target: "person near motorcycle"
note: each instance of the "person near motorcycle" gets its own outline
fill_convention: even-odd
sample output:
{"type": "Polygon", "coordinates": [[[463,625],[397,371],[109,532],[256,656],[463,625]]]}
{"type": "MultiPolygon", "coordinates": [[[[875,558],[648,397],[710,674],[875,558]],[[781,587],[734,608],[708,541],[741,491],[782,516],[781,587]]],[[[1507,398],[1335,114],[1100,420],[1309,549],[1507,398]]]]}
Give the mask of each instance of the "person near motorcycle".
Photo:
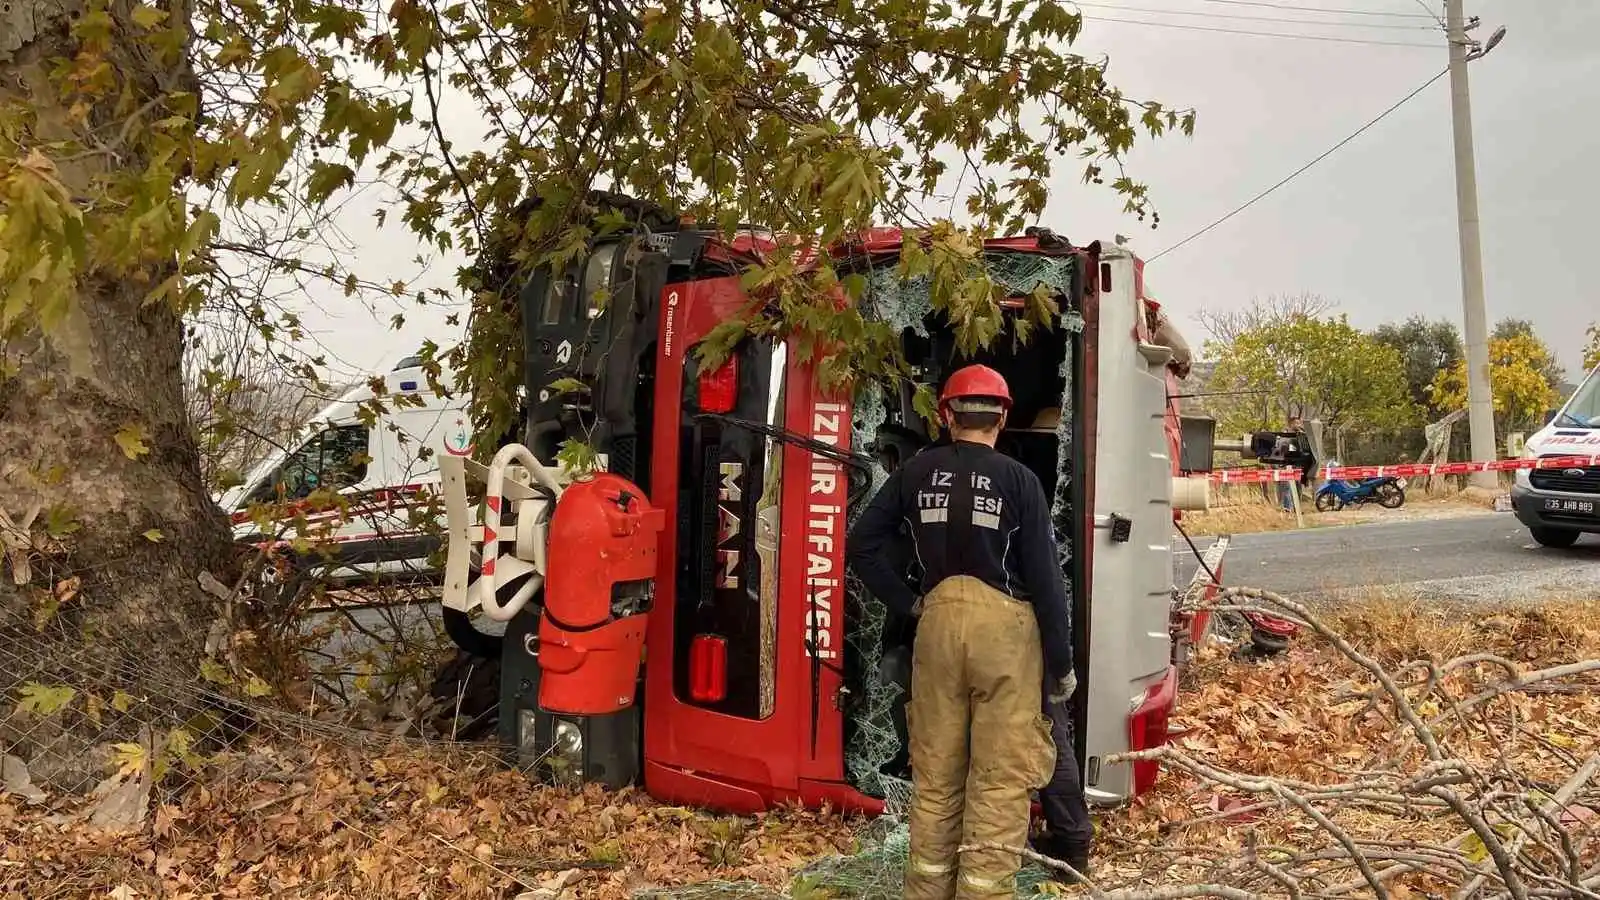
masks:
{"type": "Polygon", "coordinates": [[[912,687],[907,714],[914,790],[910,815],[910,849],[905,878],[905,900],[1013,898],[1019,862],[1016,852],[988,849],[958,853],[962,845],[1026,846],[1030,821],[1030,792],[1051,783],[1056,752],[1050,719],[1040,714],[1047,701],[1064,707],[1075,690],[1070,620],[1046,497],[1036,474],[994,448],[1012,403],[1008,386],[998,371],[977,364],[954,372],[943,387],[939,411],[953,438],[948,445],[926,449],[895,469],[848,535],[849,563],[866,588],[896,612],[920,617],[913,646],[912,687]],[[902,524],[921,567],[920,597],[891,562],[890,544],[901,539],[902,524]]]}
{"type": "MultiPolygon", "coordinates": [[[[1302,420],[1300,416],[1290,416],[1284,434],[1288,436],[1287,451],[1284,455],[1286,464],[1301,468],[1301,476],[1298,482],[1298,488],[1309,487],[1312,472],[1316,469],[1316,458],[1310,447],[1310,443],[1304,432],[1302,420]]],[[[1296,484],[1291,482],[1278,482],[1280,503],[1285,511],[1292,511],[1294,507],[1291,492],[1297,490],[1296,484]]]]}

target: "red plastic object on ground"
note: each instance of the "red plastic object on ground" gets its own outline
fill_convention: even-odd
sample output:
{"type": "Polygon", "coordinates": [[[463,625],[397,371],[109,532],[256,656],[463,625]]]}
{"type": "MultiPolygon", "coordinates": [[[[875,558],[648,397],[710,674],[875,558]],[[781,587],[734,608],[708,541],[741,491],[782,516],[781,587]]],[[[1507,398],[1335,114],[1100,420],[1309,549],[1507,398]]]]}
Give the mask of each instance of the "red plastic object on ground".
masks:
{"type": "Polygon", "coordinates": [[[643,491],[625,479],[607,472],[568,486],[555,506],[549,550],[550,568],[544,589],[545,603],[539,627],[540,707],[551,712],[579,715],[603,715],[625,709],[634,703],[657,564],[657,540],[665,524],[664,512],[651,506],[643,491]]]}

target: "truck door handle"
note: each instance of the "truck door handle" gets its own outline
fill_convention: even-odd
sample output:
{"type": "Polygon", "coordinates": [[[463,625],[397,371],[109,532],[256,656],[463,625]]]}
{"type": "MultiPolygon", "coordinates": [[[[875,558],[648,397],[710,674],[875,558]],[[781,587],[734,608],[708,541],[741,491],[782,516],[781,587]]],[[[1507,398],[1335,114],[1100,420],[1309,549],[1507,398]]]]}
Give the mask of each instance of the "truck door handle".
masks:
{"type": "Polygon", "coordinates": [[[1095,530],[1106,529],[1111,530],[1111,541],[1118,543],[1124,543],[1130,541],[1132,520],[1115,513],[1102,515],[1095,515],[1093,521],[1095,530]]]}

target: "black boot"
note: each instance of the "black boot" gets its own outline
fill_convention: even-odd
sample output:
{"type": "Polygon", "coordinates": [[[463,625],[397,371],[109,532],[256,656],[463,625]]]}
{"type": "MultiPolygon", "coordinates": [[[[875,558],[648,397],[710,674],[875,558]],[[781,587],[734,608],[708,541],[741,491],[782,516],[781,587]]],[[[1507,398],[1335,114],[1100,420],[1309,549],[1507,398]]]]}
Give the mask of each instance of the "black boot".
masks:
{"type": "MultiPolygon", "coordinates": [[[[1088,847],[1072,849],[1062,857],[1062,860],[1070,865],[1081,875],[1085,878],[1090,877],[1090,856],[1088,847]]],[[[1061,873],[1064,877],[1067,873],[1061,873]]]]}
{"type": "MultiPolygon", "coordinates": [[[[1034,849],[1040,854],[1066,863],[1083,876],[1089,876],[1089,848],[1085,846],[1077,846],[1055,837],[1047,832],[1034,840],[1034,849]]],[[[1075,880],[1066,872],[1058,868],[1048,867],[1051,880],[1063,883],[1071,883],[1075,880]]]]}

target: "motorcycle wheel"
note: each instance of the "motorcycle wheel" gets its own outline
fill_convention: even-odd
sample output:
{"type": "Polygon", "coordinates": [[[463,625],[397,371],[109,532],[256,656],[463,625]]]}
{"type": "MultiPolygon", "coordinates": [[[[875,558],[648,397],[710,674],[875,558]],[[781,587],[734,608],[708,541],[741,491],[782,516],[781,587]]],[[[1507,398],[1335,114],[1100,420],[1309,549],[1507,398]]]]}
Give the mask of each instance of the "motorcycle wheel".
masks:
{"type": "Polygon", "coordinates": [[[1338,509],[1339,505],[1338,498],[1331,493],[1319,493],[1315,499],[1315,508],[1320,512],[1329,512],[1338,509]]]}
{"type": "Polygon", "coordinates": [[[1398,509],[1405,503],[1405,491],[1393,483],[1388,483],[1377,488],[1376,492],[1379,505],[1386,509],[1398,509]]]}

